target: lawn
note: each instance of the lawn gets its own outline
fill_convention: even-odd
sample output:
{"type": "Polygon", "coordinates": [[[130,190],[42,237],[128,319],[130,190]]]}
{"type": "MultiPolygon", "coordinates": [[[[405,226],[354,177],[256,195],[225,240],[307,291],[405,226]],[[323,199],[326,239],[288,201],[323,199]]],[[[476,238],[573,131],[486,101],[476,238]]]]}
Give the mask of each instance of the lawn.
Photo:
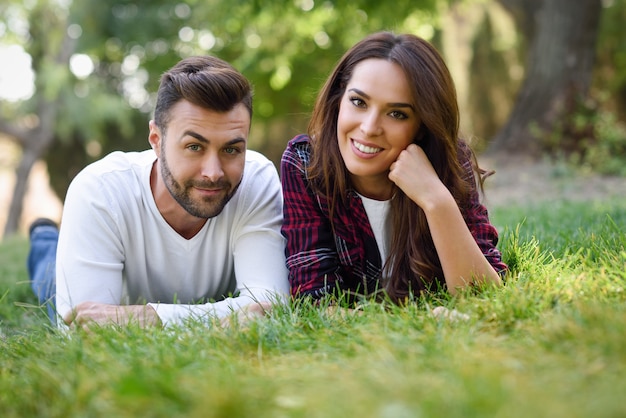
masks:
{"type": "Polygon", "coordinates": [[[152,330],[101,328],[89,333],[75,332],[65,336],[47,327],[45,312],[37,306],[28,286],[24,262],[29,245],[22,237],[0,242],[0,410],[3,417],[337,417],[626,417],[626,323],[626,198],[600,202],[553,202],[524,207],[499,208],[490,213],[501,234],[500,248],[512,270],[504,287],[471,291],[452,299],[441,293],[401,308],[366,302],[358,312],[330,311],[303,302],[279,307],[268,317],[245,328],[212,328],[198,323],[182,329],[152,330]],[[433,317],[430,309],[442,305],[466,314],[470,319],[456,321],[433,317]]]}

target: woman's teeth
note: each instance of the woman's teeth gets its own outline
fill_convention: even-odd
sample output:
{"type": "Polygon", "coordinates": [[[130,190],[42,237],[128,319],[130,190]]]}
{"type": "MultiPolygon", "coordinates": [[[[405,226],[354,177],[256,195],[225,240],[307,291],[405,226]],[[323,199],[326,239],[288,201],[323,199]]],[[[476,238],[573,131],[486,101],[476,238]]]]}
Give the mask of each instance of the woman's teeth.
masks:
{"type": "Polygon", "coordinates": [[[353,141],[355,147],[360,151],[364,153],[371,154],[373,154],[381,151],[383,149],[379,148],[376,148],[368,146],[365,145],[355,141],[353,141]]]}

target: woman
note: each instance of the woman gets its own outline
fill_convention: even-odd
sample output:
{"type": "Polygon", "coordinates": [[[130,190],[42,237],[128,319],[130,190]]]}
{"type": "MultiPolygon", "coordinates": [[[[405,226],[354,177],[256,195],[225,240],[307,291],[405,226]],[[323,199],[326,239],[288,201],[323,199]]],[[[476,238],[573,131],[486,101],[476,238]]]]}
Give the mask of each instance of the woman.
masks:
{"type": "Polygon", "coordinates": [[[290,141],[282,157],[281,172],[284,200],[284,223],[282,231],[287,240],[286,253],[291,287],[293,296],[310,296],[317,299],[337,291],[368,295],[383,293],[398,304],[425,290],[445,288],[452,294],[467,286],[485,283],[499,284],[507,268],[496,248],[499,235],[488,219],[487,210],[480,203],[474,171],[482,183],[483,170],[477,168],[473,152],[458,136],[459,114],[454,85],[446,65],[434,47],[416,36],[382,32],[368,36],[346,52],[319,93],[309,126],[308,135],[300,135],[290,141]]]}

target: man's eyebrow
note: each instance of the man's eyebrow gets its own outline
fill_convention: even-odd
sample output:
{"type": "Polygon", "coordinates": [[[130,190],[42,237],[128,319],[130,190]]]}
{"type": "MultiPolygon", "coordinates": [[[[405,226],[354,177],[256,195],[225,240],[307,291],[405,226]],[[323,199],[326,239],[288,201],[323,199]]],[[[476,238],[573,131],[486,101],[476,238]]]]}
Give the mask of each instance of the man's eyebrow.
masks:
{"type": "MultiPolygon", "coordinates": [[[[201,142],[206,144],[210,143],[210,140],[206,138],[202,135],[194,131],[186,130],[181,137],[182,138],[186,136],[190,136],[201,142]]],[[[242,137],[236,137],[225,144],[226,146],[230,146],[235,145],[242,143],[246,144],[246,139],[242,137]]]]}
{"type": "Polygon", "coordinates": [[[226,143],[227,146],[236,145],[242,143],[246,144],[246,139],[241,137],[238,137],[231,140],[226,143]]]}
{"type": "Polygon", "coordinates": [[[185,130],[181,136],[181,139],[185,137],[186,136],[190,136],[196,139],[201,142],[205,143],[209,143],[210,141],[206,138],[198,133],[194,131],[187,130],[186,132],[185,130]]]}
{"type": "MultiPolygon", "coordinates": [[[[413,105],[409,103],[397,102],[391,102],[386,104],[388,105],[386,106],[393,107],[401,107],[399,108],[407,107],[413,110],[414,111],[415,110],[413,105]]],[[[351,91],[357,93],[357,94],[362,96],[367,99],[371,99],[371,97],[367,94],[359,89],[355,88],[352,88],[347,91],[351,91]]]]}

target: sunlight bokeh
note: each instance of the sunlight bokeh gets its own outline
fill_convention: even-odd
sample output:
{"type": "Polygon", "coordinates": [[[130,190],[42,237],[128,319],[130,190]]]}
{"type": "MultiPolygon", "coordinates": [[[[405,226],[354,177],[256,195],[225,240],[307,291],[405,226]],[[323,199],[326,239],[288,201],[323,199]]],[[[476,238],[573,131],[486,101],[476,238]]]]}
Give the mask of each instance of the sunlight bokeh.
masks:
{"type": "Polygon", "coordinates": [[[31,97],[34,93],[35,88],[34,83],[35,76],[31,66],[31,57],[20,45],[0,45],[0,62],[3,63],[0,67],[0,100],[15,101],[25,100],[31,97]]]}

